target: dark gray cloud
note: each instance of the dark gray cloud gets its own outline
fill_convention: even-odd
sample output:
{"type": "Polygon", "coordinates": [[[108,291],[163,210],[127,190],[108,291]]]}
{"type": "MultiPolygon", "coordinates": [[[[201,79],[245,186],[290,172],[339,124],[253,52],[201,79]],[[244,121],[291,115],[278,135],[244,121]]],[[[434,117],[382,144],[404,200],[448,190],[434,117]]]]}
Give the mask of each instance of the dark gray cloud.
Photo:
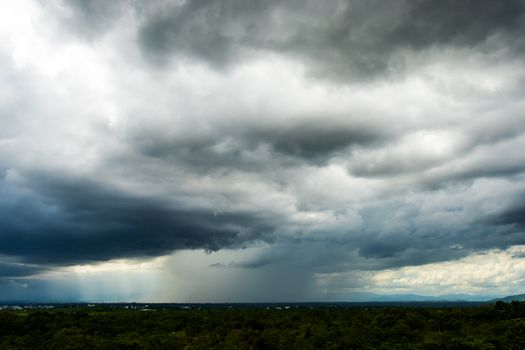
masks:
{"type": "Polygon", "coordinates": [[[340,151],[352,146],[360,146],[365,147],[372,144],[384,142],[387,140],[389,131],[365,126],[345,127],[345,125],[334,125],[330,120],[323,123],[321,118],[318,124],[307,122],[295,125],[286,125],[281,128],[270,128],[252,131],[253,135],[247,135],[250,140],[259,140],[259,143],[270,145],[274,151],[294,157],[309,159],[324,159],[328,158],[336,152],[340,151]]]}
{"type": "Polygon", "coordinates": [[[203,59],[218,66],[224,66],[237,59],[244,45],[250,41],[252,33],[254,40],[260,40],[259,36],[264,29],[265,19],[272,6],[272,2],[253,1],[247,2],[237,1],[213,2],[197,0],[171,6],[168,10],[164,9],[154,17],[147,19],[139,35],[139,41],[146,55],[158,59],[163,59],[174,52],[178,52],[203,59]]]}
{"type": "MultiPolygon", "coordinates": [[[[351,230],[342,226],[327,230],[323,228],[313,229],[314,236],[310,237],[309,228],[302,226],[294,228],[283,218],[253,211],[236,211],[215,213],[211,210],[188,207],[161,199],[132,195],[87,179],[41,173],[26,175],[24,191],[4,186],[2,209],[2,229],[0,233],[0,254],[17,258],[18,262],[3,264],[3,275],[10,277],[36,274],[54,266],[99,262],[117,258],[138,258],[159,256],[181,249],[205,249],[211,251],[224,248],[241,248],[243,244],[255,241],[265,241],[276,246],[263,255],[242,261],[230,262],[224,266],[255,269],[292,258],[298,264],[319,271],[342,270],[351,266],[366,270],[374,270],[410,265],[418,265],[459,258],[479,249],[502,248],[525,243],[522,233],[515,229],[494,229],[500,226],[515,225],[510,220],[522,214],[519,208],[506,211],[488,225],[482,221],[481,225],[435,227],[432,222],[424,223],[418,222],[426,215],[417,208],[394,202],[382,208],[374,207],[362,208],[363,225],[351,230]],[[461,249],[449,248],[461,245],[461,249]]],[[[454,211],[448,214],[451,219],[462,212],[454,211]]]]}
{"type": "MultiPolygon", "coordinates": [[[[179,208],[159,200],[129,195],[86,179],[55,177],[48,174],[33,174],[30,179],[29,188],[34,192],[21,198],[12,197],[2,203],[2,229],[0,233],[0,254],[17,257],[22,263],[48,265],[76,264],[103,261],[116,258],[160,256],[176,249],[204,249],[212,251],[222,248],[239,246],[246,239],[268,239],[273,229],[270,222],[258,221],[256,213],[219,213],[191,208],[179,208]]],[[[42,270],[42,266],[10,265],[13,274],[35,273],[42,270]]]]}
{"type": "Polygon", "coordinates": [[[321,4],[314,1],[242,1],[238,0],[167,2],[150,3],[141,1],[125,2],[83,1],[78,0],[67,3],[74,15],[66,20],[68,25],[84,35],[102,34],[125,13],[133,12],[142,23],[138,31],[138,42],[145,56],[157,63],[169,62],[173,55],[202,60],[217,68],[226,68],[255,56],[257,52],[276,52],[304,61],[315,76],[345,81],[345,77],[363,78],[398,74],[411,68],[407,57],[426,50],[450,46],[471,49],[481,46],[480,52],[488,53],[505,48],[520,51],[523,46],[521,35],[525,22],[523,15],[525,6],[522,0],[491,1],[487,0],[476,1],[468,0],[435,2],[430,0],[397,0],[386,3],[382,1],[342,0],[321,4]]]}
{"type": "Polygon", "coordinates": [[[511,33],[517,36],[518,32],[523,29],[524,21],[523,12],[525,8],[525,3],[520,0],[513,0],[497,2],[486,0],[479,1],[471,0],[463,0],[459,1],[448,0],[437,3],[432,1],[410,1],[405,19],[410,19],[400,24],[389,33],[387,37],[391,38],[394,43],[400,43],[417,49],[439,44],[452,44],[462,46],[472,47],[486,40],[493,35],[511,33]]]}
{"type": "Polygon", "coordinates": [[[495,225],[508,226],[522,232],[524,241],[525,239],[525,194],[521,194],[519,198],[506,208],[497,213],[490,216],[487,221],[495,225]]]}
{"type": "Polygon", "coordinates": [[[364,257],[369,258],[386,258],[391,257],[400,253],[406,249],[406,247],[399,246],[399,242],[371,242],[362,246],[359,250],[359,254],[364,257]]]}
{"type": "Polygon", "coordinates": [[[255,125],[251,124],[223,125],[215,125],[204,131],[189,130],[185,132],[172,133],[155,128],[145,128],[140,124],[135,128],[131,129],[126,137],[126,142],[143,154],[154,158],[167,158],[180,161],[187,164],[210,169],[224,167],[229,167],[233,169],[250,167],[259,169],[269,160],[246,157],[242,157],[248,153],[253,153],[266,149],[273,157],[309,162],[316,164],[326,163],[330,158],[353,147],[368,147],[386,142],[392,135],[395,130],[386,130],[369,125],[350,125],[338,124],[331,120],[325,120],[321,118],[316,120],[301,120],[294,122],[283,122],[255,125]]]}
{"type": "Polygon", "coordinates": [[[496,3],[490,0],[476,1],[469,0],[436,2],[432,1],[393,1],[386,3],[382,1],[338,1],[322,5],[316,2],[290,1],[283,2],[253,1],[232,1],[189,1],[168,10],[164,8],[155,15],[146,19],[139,33],[139,42],[145,55],[156,60],[169,58],[172,54],[180,54],[199,59],[218,67],[228,66],[250,56],[250,50],[255,50],[284,53],[304,61],[316,76],[336,78],[347,77],[365,77],[396,73],[409,69],[405,54],[446,46],[472,48],[483,44],[492,37],[498,36],[498,41],[512,43],[515,48],[522,45],[521,34],[524,24],[523,14],[525,6],[522,0],[503,1],[496,3]]]}
{"type": "Polygon", "coordinates": [[[7,277],[18,277],[32,275],[37,274],[44,271],[48,268],[42,266],[25,264],[12,262],[3,262],[0,256],[0,280],[7,277]]]}

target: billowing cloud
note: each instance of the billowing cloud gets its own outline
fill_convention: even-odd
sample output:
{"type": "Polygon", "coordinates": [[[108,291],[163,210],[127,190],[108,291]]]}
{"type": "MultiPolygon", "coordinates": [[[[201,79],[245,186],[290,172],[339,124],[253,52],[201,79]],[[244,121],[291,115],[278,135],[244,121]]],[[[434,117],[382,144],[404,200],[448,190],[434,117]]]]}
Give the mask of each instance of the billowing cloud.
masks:
{"type": "MultiPolygon", "coordinates": [[[[525,161],[524,77],[523,52],[524,3],[520,1],[336,1],[326,5],[313,1],[82,1],[42,3],[26,0],[3,12],[0,40],[0,280],[13,295],[22,288],[29,297],[59,285],[68,291],[59,298],[81,297],[68,277],[93,267],[106,285],[125,272],[101,269],[123,260],[132,270],[135,265],[163,259],[151,272],[179,282],[180,294],[164,286],[132,293],[104,291],[105,295],[168,300],[279,300],[333,298],[339,287],[357,291],[369,288],[386,289],[387,277],[401,275],[414,290],[430,291],[419,280],[417,272],[481,260],[484,255],[507,254],[525,243],[524,219],[525,161]],[[210,284],[217,286],[218,295],[192,293],[210,284]],[[230,287],[241,280],[250,282],[243,292],[230,287]],[[331,276],[347,276],[338,285],[331,276]],[[194,285],[181,287],[181,277],[194,285]],[[303,287],[295,295],[293,284],[303,287]],[[271,291],[269,285],[283,286],[271,291]]],[[[463,290],[481,291],[473,282],[463,290]]],[[[136,280],[148,279],[146,271],[141,270],[136,280]]],[[[104,299],[94,291],[88,298],[104,299]]],[[[434,275],[447,280],[448,273],[434,275]]],[[[141,285],[126,279],[130,286],[141,285]]]]}
{"type": "Polygon", "coordinates": [[[290,55],[303,61],[319,76],[327,75],[332,78],[381,76],[408,70],[412,56],[417,57],[427,50],[450,47],[464,48],[500,46],[494,41],[513,41],[519,38],[519,33],[523,28],[523,2],[518,0],[495,3],[491,1],[448,1],[437,4],[431,1],[394,1],[387,4],[381,1],[338,1],[323,4],[313,1],[292,1],[283,2],[265,1],[200,1],[174,2],[169,6],[163,5],[153,10],[140,28],[139,43],[145,55],[154,59],[166,59],[174,54],[200,59],[219,67],[230,66],[254,56],[260,51],[278,52],[290,55]]]}

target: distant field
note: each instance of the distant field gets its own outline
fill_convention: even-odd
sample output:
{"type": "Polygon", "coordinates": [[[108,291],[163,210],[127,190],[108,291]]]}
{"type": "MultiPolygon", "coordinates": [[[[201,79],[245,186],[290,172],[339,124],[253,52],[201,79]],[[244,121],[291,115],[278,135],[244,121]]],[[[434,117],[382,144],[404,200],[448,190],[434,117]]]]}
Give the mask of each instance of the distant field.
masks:
{"type": "Polygon", "coordinates": [[[56,306],[45,308],[24,307],[0,311],[0,349],[230,349],[525,349],[525,302],[506,303],[498,302],[494,304],[476,305],[461,304],[455,307],[432,304],[428,307],[421,304],[384,305],[372,304],[349,307],[339,304],[240,304],[232,305],[190,304],[186,305],[162,304],[151,305],[139,304],[87,305],[56,306]]]}

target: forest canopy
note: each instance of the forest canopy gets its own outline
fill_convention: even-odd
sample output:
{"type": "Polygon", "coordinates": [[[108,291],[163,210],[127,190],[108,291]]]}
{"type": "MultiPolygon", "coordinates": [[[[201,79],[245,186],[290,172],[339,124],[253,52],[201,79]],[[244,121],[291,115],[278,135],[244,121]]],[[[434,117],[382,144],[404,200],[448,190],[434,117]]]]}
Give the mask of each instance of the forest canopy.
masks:
{"type": "Polygon", "coordinates": [[[525,349],[525,302],[500,303],[471,307],[436,307],[298,308],[231,308],[175,309],[127,309],[104,306],[88,307],[60,307],[55,309],[13,310],[0,311],[0,349],[239,349],[525,349]]]}

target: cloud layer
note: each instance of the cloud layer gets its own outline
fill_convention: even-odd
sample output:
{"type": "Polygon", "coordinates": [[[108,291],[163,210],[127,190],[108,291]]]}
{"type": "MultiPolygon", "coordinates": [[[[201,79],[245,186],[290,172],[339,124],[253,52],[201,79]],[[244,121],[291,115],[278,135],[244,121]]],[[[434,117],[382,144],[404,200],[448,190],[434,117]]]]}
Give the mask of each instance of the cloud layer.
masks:
{"type": "MultiPolygon", "coordinates": [[[[516,1],[335,1],[325,5],[314,1],[83,1],[38,3],[23,0],[0,18],[5,23],[0,38],[0,281],[29,281],[70,266],[96,264],[117,259],[151,259],[181,251],[234,252],[231,257],[208,264],[216,274],[229,273],[272,281],[299,276],[310,291],[301,298],[320,296],[320,288],[338,290],[333,278],[316,285],[314,276],[348,276],[351,288],[362,289],[369,274],[411,267],[423,269],[487,252],[503,252],[525,243],[524,221],[525,193],[525,143],[523,39],[525,2],[516,1]]],[[[232,298],[247,299],[233,292],[232,298]]]]}

